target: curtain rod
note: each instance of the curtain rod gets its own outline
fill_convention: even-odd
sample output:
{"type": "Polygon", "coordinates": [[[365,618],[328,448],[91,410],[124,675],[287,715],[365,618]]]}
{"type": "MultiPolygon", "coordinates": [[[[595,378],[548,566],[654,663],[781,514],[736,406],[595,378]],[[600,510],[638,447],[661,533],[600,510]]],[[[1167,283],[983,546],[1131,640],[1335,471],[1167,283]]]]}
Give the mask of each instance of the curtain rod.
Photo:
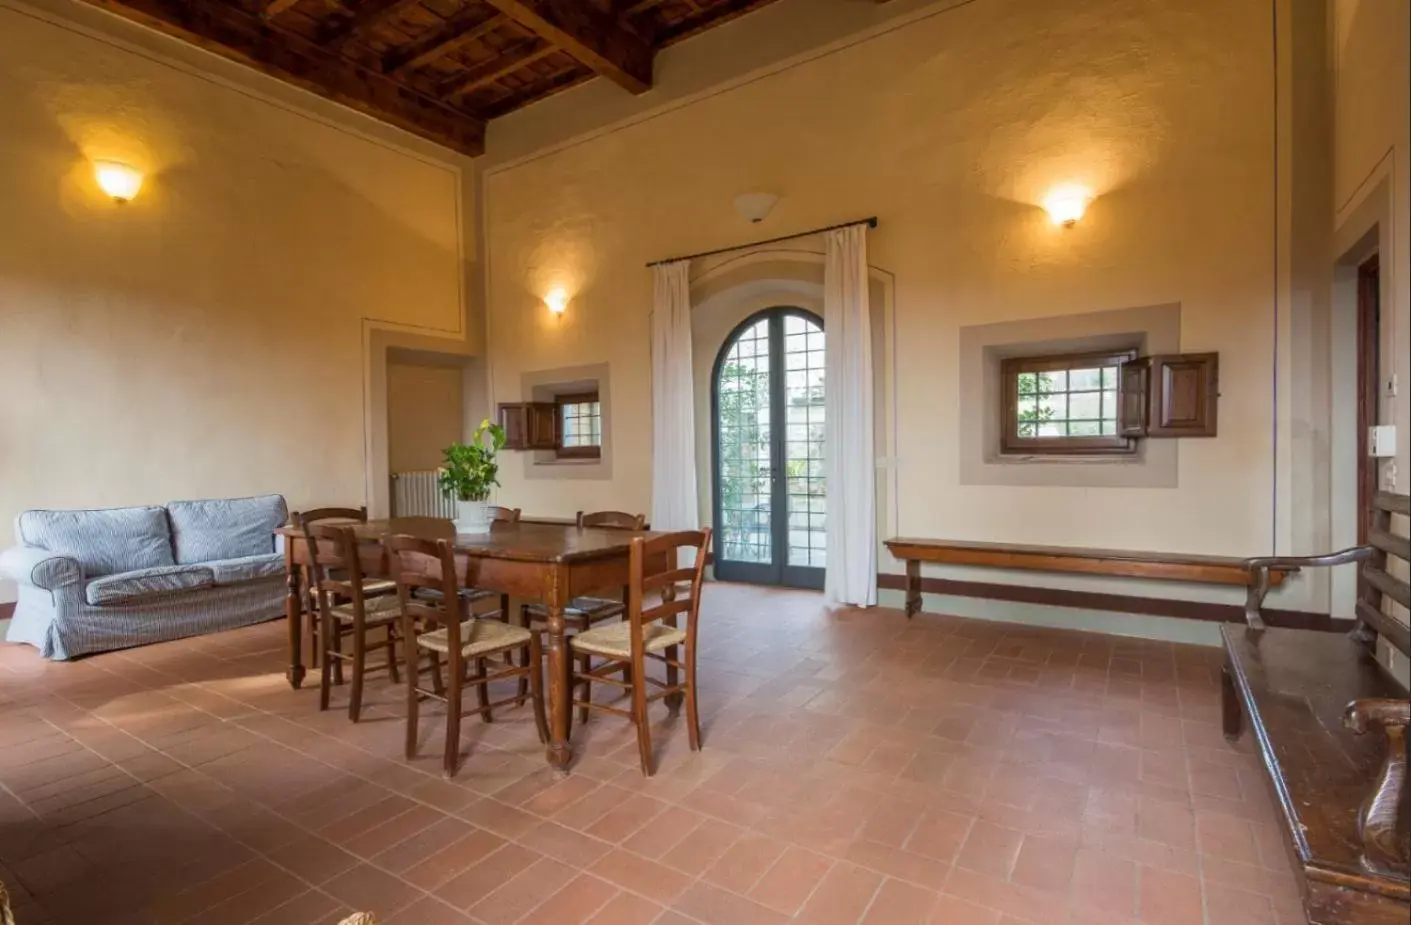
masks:
{"type": "Polygon", "coordinates": [[[763,240],[725,247],[678,257],[667,258],[648,262],[647,267],[711,256],[732,251],[776,243],[852,226],[864,224],[871,228],[877,228],[878,218],[873,216],[863,219],[840,223],[763,240]]]}

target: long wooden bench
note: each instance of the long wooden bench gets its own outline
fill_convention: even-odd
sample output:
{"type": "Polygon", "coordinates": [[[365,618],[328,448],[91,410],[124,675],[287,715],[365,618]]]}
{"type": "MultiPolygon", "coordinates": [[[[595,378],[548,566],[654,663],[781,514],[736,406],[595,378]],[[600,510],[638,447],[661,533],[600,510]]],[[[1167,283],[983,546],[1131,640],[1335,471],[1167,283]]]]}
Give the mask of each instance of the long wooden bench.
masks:
{"type": "MultiPolygon", "coordinates": [[[[922,604],[922,563],[1167,580],[1251,587],[1252,576],[1243,558],[1233,557],[1074,547],[1044,546],[900,537],[885,542],[893,557],[906,563],[906,615],[911,616],[920,611],[922,604]]],[[[1297,567],[1269,569],[1264,591],[1281,583],[1297,567]]]]}
{"type": "Polygon", "coordinates": [[[1221,627],[1227,660],[1223,676],[1223,718],[1226,737],[1237,738],[1246,722],[1252,732],[1282,819],[1310,925],[1404,925],[1411,920],[1411,801],[1406,785],[1407,761],[1405,734],[1411,715],[1409,695],[1373,657],[1379,636],[1407,658],[1411,629],[1383,611],[1388,599],[1411,608],[1411,584],[1394,576],[1387,559],[1411,557],[1411,541],[1392,531],[1392,516],[1411,516],[1411,497],[1380,492],[1374,499],[1369,544],[1326,556],[1249,559],[1255,589],[1264,587],[1264,572],[1361,562],[1361,595],[1356,629],[1348,635],[1266,626],[1260,614],[1261,593],[1252,599],[1247,625],[1221,627]]]}

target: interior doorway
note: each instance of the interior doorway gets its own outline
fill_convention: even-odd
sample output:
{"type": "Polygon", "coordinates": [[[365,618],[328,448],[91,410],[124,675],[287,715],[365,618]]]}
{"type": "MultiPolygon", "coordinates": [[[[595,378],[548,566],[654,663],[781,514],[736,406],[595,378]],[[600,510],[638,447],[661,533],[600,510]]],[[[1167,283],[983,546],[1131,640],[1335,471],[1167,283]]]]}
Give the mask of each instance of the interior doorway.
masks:
{"type": "Polygon", "coordinates": [[[824,434],[824,332],[821,318],[798,307],[778,306],[751,315],[728,336],[716,359],[712,379],[712,446],[716,535],[715,576],[724,580],[822,589],[826,556],[826,534],[824,434]]]}
{"type": "MultiPolygon", "coordinates": [[[[1357,544],[1367,544],[1372,495],[1378,490],[1378,461],[1369,454],[1369,428],[1379,422],[1380,370],[1379,336],[1380,332],[1380,281],[1378,256],[1374,255],[1358,266],[1357,295],[1357,425],[1356,430],[1357,452],[1357,544]]],[[[1358,598],[1364,597],[1360,568],[1358,598]]]]}

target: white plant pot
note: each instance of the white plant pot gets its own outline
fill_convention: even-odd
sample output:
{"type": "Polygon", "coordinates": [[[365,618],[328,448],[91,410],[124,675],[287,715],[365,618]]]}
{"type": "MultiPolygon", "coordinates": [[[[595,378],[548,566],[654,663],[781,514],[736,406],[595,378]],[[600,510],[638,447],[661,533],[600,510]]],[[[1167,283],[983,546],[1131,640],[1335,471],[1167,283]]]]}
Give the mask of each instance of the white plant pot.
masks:
{"type": "Polygon", "coordinates": [[[454,523],[458,534],[487,534],[491,532],[492,518],[488,501],[466,501],[456,500],[457,516],[454,523]]]}

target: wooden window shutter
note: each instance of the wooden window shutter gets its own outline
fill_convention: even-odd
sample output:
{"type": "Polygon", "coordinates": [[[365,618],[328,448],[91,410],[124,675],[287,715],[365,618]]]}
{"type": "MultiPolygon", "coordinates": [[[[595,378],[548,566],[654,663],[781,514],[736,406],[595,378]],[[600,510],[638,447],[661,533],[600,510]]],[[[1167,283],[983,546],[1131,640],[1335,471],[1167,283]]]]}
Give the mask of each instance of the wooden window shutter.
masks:
{"type": "Polygon", "coordinates": [[[1218,415],[1218,353],[1213,353],[1142,356],[1123,365],[1120,383],[1119,435],[1130,437],[1168,438],[1175,437],[1212,437],[1217,435],[1218,415]]]}
{"type": "Polygon", "coordinates": [[[498,405],[499,422],[506,434],[505,448],[513,450],[554,450],[557,444],[557,405],[551,402],[519,402],[515,403],[502,403],[498,405]]]}
{"type": "Polygon", "coordinates": [[[529,405],[529,448],[537,450],[555,450],[558,444],[558,432],[559,428],[558,405],[553,402],[536,402],[529,405]]]}
{"type": "Polygon", "coordinates": [[[1118,435],[1130,438],[1143,437],[1147,435],[1148,422],[1150,358],[1137,358],[1122,365],[1119,380],[1119,408],[1118,435]]]}

